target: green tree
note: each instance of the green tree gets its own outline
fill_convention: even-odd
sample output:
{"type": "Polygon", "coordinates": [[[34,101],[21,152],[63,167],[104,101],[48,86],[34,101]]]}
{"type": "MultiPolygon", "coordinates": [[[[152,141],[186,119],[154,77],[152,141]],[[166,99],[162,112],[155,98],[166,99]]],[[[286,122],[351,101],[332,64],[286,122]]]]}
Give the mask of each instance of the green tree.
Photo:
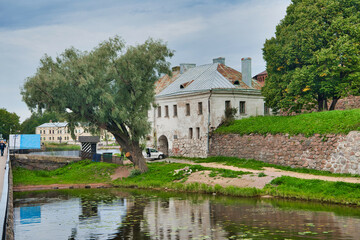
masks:
{"type": "Polygon", "coordinates": [[[11,113],[6,110],[7,109],[1,108],[0,111],[0,133],[4,139],[9,139],[9,134],[15,133],[19,130],[20,130],[19,116],[15,113],[11,113]]]}
{"type": "Polygon", "coordinates": [[[41,59],[41,63],[35,75],[27,79],[21,91],[23,99],[30,109],[45,109],[49,111],[65,114],[66,118],[71,129],[76,122],[88,122],[94,126],[107,130],[113,134],[116,140],[126,152],[132,154],[129,158],[140,171],[144,172],[148,170],[139,142],[150,130],[147,114],[154,100],[154,83],[162,73],[170,74],[170,63],[166,61],[166,57],[171,57],[173,54],[162,41],[150,39],[143,44],[127,47],[121,38],[115,37],[101,43],[90,52],[82,52],[76,49],[72,48],[66,50],[54,60],[46,55],[41,59]]]}
{"type": "Polygon", "coordinates": [[[360,84],[360,0],[293,0],[287,9],[287,13],[285,17],[276,28],[276,36],[266,41],[263,50],[264,58],[267,64],[268,77],[262,92],[265,97],[267,105],[275,110],[281,110],[291,112],[300,112],[305,109],[310,110],[317,108],[319,112],[325,110],[333,110],[338,100],[342,97],[359,94],[360,84]]]}
{"type": "Polygon", "coordinates": [[[59,114],[57,114],[53,112],[38,113],[34,112],[31,116],[21,123],[21,133],[26,134],[35,134],[36,127],[44,123],[46,123],[50,122],[50,120],[54,122],[60,121],[63,119],[57,115],[59,114]]]}

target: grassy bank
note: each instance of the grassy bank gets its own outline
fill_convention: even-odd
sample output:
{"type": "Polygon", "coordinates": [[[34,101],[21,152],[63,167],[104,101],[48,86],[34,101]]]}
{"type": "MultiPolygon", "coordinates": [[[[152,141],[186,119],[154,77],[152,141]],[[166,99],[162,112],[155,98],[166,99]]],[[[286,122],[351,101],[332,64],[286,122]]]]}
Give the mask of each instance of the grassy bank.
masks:
{"type": "Polygon", "coordinates": [[[63,143],[45,143],[45,151],[66,151],[77,150],[81,150],[81,147],[79,145],[63,143]]]}
{"type": "Polygon", "coordinates": [[[336,134],[340,133],[345,134],[355,130],[360,131],[360,109],[353,109],[353,110],[317,112],[306,114],[302,114],[295,116],[264,116],[252,117],[239,120],[236,120],[232,125],[219,127],[215,132],[218,133],[233,133],[241,135],[255,133],[264,135],[269,133],[272,134],[276,134],[280,133],[294,135],[303,134],[306,136],[311,136],[315,134],[336,134]]]}
{"type": "Polygon", "coordinates": [[[360,184],[356,184],[339,182],[330,182],[318,180],[308,180],[289,177],[281,177],[275,179],[263,189],[232,187],[234,186],[225,187],[218,185],[212,186],[205,184],[196,183],[184,184],[190,173],[204,170],[211,171],[210,175],[216,178],[220,176],[236,178],[240,178],[250,172],[235,171],[205,167],[198,165],[186,165],[188,164],[157,162],[148,164],[149,171],[143,174],[138,174],[134,170],[130,177],[116,180],[111,182],[110,176],[118,165],[106,163],[100,163],[88,161],[80,161],[52,171],[31,171],[20,168],[14,168],[13,173],[14,185],[32,185],[61,183],[65,184],[88,183],[111,183],[117,187],[123,187],[180,191],[185,192],[207,193],[233,196],[254,197],[265,195],[270,195],[275,197],[290,198],[336,203],[360,205],[360,184]]]}
{"type": "Polygon", "coordinates": [[[70,184],[93,183],[107,183],[112,181],[110,177],[118,166],[119,165],[107,163],[97,163],[86,160],[84,161],[76,162],[55,170],[50,171],[46,171],[42,170],[32,171],[22,168],[13,168],[13,182],[15,186],[20,185],[37,185],[60,184],[70,184]]]}
{"type": "Polygon", "coordinates": [[[349,183],[339,182],[330,182],[318,180],[312,180],[300,179],[292,177],[283,176],[275,179],[269,184],[263,190],[270,195],[278,197],[289,198],[294,198],[304,200],[314,200],[324,202],[338,203],[345,204],[351,204],[360,205],[360,184],[349,183]]]}

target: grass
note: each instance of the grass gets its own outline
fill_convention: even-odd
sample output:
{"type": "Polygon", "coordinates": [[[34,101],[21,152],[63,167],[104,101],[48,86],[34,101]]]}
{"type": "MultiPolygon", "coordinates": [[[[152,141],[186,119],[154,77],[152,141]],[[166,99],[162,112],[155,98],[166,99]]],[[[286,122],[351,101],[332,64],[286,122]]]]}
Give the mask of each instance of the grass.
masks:
{"type": "Polygon", "coordinates": [[[45,143],[45,150],[48,151],[59,151],[76,150],[81,150],[81,147],[79,145],[63,143],[45,143]]]}
{"type": "Polygon", "coordinates": [[[234,123],[229,126],[222,126],[215,130],[215,133],[226,134],[231,133],[243,135],[252,133],[265,135],[269,133],[272,134],[280,134],[278,133],[294,135],[303,134],[308,137],[317,134],[323,135],[326,134],[346,134],[352,131],[360,131],[360,109],[353,109],[353,110],[318,112],[297,115],[295,116],[262,116],[252,117],[234,121],[234,123]]]}
{"type": "Polygon", "coordinates": [[[263,189],[270,195],[280,197],[289,198],[293,198],[305,200],[314,200],[318,201],[346,204],[351,204],[360,205],[360,184],[349,183],[339,182],[333,182],[318,180],[311,180],[294,178],[294,177],[283,176],[275,179],[263,189]]]}
{"type": "Polygon", "coordinates": [[[360,177],[360,175],[344,174],[332,173],[328,171],[317,170],[305,168],[292,168],[289,166],[283,166],[264,162],[252,159],[241,159],[236,157],[214,156],[215,157],[201,158],[190,158],[182,157],[182,159],[186,159],[192,161],[196,163],[218,163],[226,165],[240,168],[244,168],[256,170],[264,170],[264,167],[270,167],[282,170],[316,175],[336,177],[360,177]]]}
{"type": "Polygon", "coordinates": [[[98,162],[92,162],[89,160],[82,161],[76,162],[55,170],[49,171],[42,170],[32,171],[22,168],[13,168],[13,181],[14,185],[41,185],[56,184],[99,183],[106,183],[111,181],[110,176],[119,165],[114,164],[98,162]]]}

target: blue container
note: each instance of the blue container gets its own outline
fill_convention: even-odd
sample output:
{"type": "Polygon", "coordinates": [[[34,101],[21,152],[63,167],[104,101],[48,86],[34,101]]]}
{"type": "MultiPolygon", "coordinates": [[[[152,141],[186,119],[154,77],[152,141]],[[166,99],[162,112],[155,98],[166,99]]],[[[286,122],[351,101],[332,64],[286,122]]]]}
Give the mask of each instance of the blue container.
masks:
{"type": "Polygon", "coordinates": [[[93,154],[92,161],[99,162],[100,162],[101,158],[101,154],[95,154],[97,153],[93,154]]]}

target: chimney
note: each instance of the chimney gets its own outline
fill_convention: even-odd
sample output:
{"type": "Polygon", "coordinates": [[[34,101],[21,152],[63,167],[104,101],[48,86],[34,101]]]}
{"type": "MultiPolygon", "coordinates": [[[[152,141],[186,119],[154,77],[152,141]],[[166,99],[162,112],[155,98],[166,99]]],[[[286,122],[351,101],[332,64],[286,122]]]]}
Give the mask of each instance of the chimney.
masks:
{"type": "Polygon", "coordinates": [[[213,61],[213,63],[219,63],[225,65],[225,58],[221,57],[217,57],[219,58],[214,58],[213,61]]]}
{"type": "Polygon", "coordinates": [[[251,81],[252,83],[251,76],[251,58],[249,57],[246,58],[242,58],[241,61],[242,80],[247,86],[252,87],[251,81]]]}
{"type": "Polygon", "coordinates": [[[188,69],[196,67],[196,64],[188,63],[181,63],[180,66],[180,74],[182,74],[188,70],[188,69]]]}

